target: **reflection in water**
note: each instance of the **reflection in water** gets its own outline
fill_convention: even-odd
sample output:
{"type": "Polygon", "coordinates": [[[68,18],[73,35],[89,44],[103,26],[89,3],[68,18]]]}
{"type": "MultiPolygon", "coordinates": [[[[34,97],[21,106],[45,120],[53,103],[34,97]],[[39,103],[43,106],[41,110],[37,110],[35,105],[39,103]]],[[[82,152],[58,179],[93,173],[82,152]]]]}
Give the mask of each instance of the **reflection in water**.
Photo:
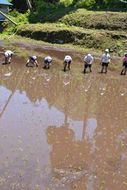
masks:
{"type": "MultiPolygon", "coordinates": [[[[126,129],[127,119],[127,114],[126,103],[127,99],[126,92],[126,85],[127,79],[113,76],[106,75],[101,78],[100,75],[93,74],[79,77],[74,75],[73,70],[69,73],[64,73],[56,68],[46,71],[40,68],[28,68],[24,67],[24,60],[15,56],[14,64],[8,65],[0,65],[0,132],[1,136],[0,141],[0,150],[1,154],[0,161],[0,190],[9,189],[24,190],[28,189],[32,190],[39,189],[66,190],[104,190],[108,189],[123,190],[127,190],[127,133],[126,129]],[[124,92],[124,96],[120,95],[124,92]]],[[[76,69],[82,69],[79,67],[77,66],[76,69]]]]}
{"type": "Polygon", "coordinates": [[[91,118],[87,120],[87,122],[85,136],[89,143],[91,143],[92,147],[92,150],[90,151],[95,151],[96,146],[95,145],[95,140],[94,139],[95,133],[97,126],[97,120],[95,118],[91,118]]]}
{"type": "Polygon", "coordinates": [[[51,165],[54,176],[64,184],[72,183],[76,180],[81,178],[82,176],[87,174],[88,164],[89,166],[88,159],[90,163],[90,161],[91,157],[89,153],[89,145],[86,140],[78,141],[75,140],[74,135],[74,131],[67,126],[63,125],[65,126],[57,127],[53,126],[48,127],[47,132],[48,143],[53,146],[50,154],[51,165]]]}

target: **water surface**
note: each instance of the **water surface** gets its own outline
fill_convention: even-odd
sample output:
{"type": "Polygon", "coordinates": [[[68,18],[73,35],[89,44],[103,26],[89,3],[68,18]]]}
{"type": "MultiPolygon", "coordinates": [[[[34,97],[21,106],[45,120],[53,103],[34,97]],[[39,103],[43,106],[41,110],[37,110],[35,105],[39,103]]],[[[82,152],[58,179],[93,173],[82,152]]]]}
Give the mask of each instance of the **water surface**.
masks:
{"type": "MultiPolygon", "coordinates": [[[[39,68],[31,68],[25,67],[26,57],[30,47],[22,47],[20,55],[14,56],[12,64],[8,65],[4,65],[0,64],[0,132],[1,136],[0,141],[0,190],[85,190],[126,190],[127,188],[127,94],[127,81],[126,76],[121,76],[109,71],[107,75],[100,75],[98,72],[99,65],[95,62],[93,73],[84,75],[82,73],[83,66],[80,55],[74,52],[67,52],[49,49],[42,51],[43,55],[51,54],[55,60],[50,70],[43,70],[42,65],[41,51],[40,47],[34,51],[39,54],[39,68]],[[66,53],[70,53],[73,57],[73,63],[71,72],[64,73],[62,63],[63,58],[66,53]]],[[[4,58],[1,54],[0,59],[1,64],[4,58]]]]}

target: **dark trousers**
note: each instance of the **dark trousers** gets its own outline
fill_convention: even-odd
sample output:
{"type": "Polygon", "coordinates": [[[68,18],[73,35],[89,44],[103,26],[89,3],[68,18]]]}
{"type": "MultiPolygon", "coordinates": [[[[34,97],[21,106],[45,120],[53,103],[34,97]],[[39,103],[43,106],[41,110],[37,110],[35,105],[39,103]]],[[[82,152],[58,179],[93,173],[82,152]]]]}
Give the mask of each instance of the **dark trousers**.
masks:
{"type": "Polygon", "coordinates": [[[64,71],[66,71],[67,67],[69,71],[71,68],[70,69],[71,61],[67,62],[66,62],[65,60],[64,65],[64,71]]]}
{"type": "Polygon", "coordinates": [[[84,73],[86,73],[86,69],[89,68],[89,71],[92,72],[92,68],[91,70],[92,66],[92,64],[85,63],[84,66],[84,73]]]}

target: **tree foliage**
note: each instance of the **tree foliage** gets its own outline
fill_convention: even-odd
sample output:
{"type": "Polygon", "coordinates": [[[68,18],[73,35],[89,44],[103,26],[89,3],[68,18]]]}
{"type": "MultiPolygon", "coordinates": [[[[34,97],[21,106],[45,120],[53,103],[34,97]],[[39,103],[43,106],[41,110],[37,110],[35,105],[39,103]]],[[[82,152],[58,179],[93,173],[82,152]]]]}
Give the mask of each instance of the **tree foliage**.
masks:
{"type": "MultiPolygon", "coordinates": [[[[40,12],[39,13],[45,9],[53,9],[62,5],[66,6],[64,7],[69,6],[77,8],[80,7],[84,8],[93,9],[102,10],[100,9],[113,10],[122,10],[126,11],[127,9],[127,0],[29,0],[32,4],[34,11],[40,12]]],[[[15,8],[19,10],[25,10],[29,7],[27,7],[28,3],[27,2],[28,0],[15,0],[11,0],[14,5],[14,9],[15,8]]]]}
{"type": "Polygon", "coordinates": [[[120,10],[118,9],[122,10],[122,8],[127,10],[127,0],[73,0],[73,4],[77,5],[77,6],[89,8],[96,9],[102,9],[104,8],[112,10],[113,9],[120,10]]]}

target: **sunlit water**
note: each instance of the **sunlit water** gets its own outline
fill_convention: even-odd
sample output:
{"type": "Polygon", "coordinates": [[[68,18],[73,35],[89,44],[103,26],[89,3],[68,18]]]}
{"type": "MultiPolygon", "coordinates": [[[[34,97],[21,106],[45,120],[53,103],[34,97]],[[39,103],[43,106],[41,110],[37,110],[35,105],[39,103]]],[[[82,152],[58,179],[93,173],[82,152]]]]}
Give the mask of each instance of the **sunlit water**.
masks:
{"type": "MultiPolygon", "coordinates": [[[[21,58],[14,58],[12,65],[0,65],[0,154],[0,190],[91,190],[127,190],[127,97],[127,81],[126,76],[114,75],[109,73],[102,76],[96,72],[85,76],[81,73],[82,69],[82,65],[76,66],[77,62],[75,58],[72,68],[72,72],[63,73],[60,61],[62,55],[60,55],[57,69],[57,64],[52,65],[51,70],[43,70],[41,65],[37,68],[29,68],[25,67],[25,61],[21,58]],[[75,75],[76,71],[79,71],[79,76],[75,75]]],[[[4,61],[2,55],[0,61],[4,61]]]]}

